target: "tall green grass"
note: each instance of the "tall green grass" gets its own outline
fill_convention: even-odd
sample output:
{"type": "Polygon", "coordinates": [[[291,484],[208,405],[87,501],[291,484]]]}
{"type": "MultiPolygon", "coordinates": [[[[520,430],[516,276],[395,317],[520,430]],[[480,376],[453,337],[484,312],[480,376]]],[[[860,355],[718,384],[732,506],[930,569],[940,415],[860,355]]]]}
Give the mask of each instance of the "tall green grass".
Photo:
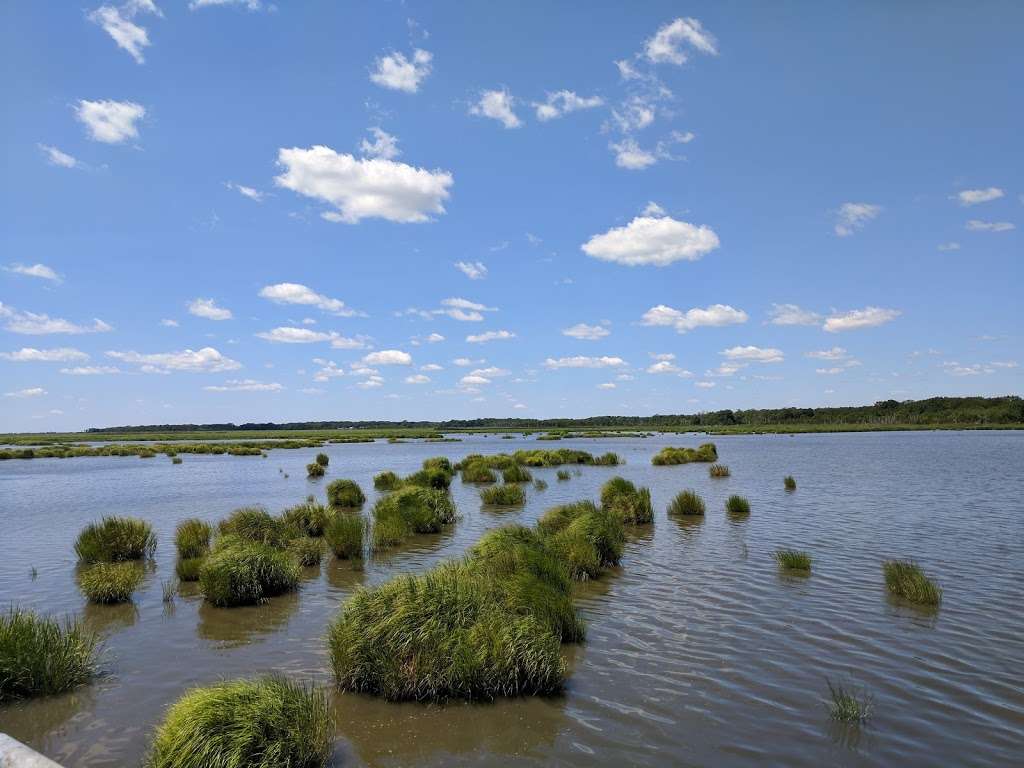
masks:
{"type": "Polygon", "coordinates": [[[919,565],[909,560],[891,560],[883,562],[883,570],[886,587],[890,593],[917,604],[927,606],[938,606],[942,599],[942,589],[933,581],[927,577],[919,565]]]}
{"type": "Polygon", "coordinates": [[[560,469],[556,473],[556,477],[558,481],[566,481],[571,478],[571,474],[568,470],[560,469]]]}
{"type": "Polygon", "coordinates": [[[606,567],[619,564],[625,541],[625,535],[622,520],[614,511],[601,508],[588,500],[550,508],[538,521],[537,528],[551,550],[567,566],[573,579],[582,580],[599,576],[606,567]]]}
{"type": "Polygon", "coordinates": [[[190,518],[180,522],[177,526],[175,533],[175,543],[179,557],[184,559],[201,557],[207,553],[209,549],[213,529],[209,523],[197,518],[190,518]]]}
{"type": "Polygon", "coordinates": [[[526,498],[526,494],[521,486],[514,484],[505,484],[501,485],[494,485],[480,490],[479,494],[483,504],[491,506],[519,506],[525,504],[526,498]]]}
{"type": "Polygon", "coordinates": [[[74,548],[80,560],[86,563],[117,562],[153,557],[157,544],[156,537],[149,524],[141,519],[111,516],[102,518],[99,522],[89,524],[78,536],[74,548]]]}
{"type": "Polygon", "coordinates": [[[726,509],[729,514],[735,516],[746,516],[750,514],[750,505],[748,500],[741,496],[733,494],[726,500],[726,509]]]}
{"type": "Polygon", "coordinates": [[[204,556],[192,558],[178,558],[176,562],[175,571],[179,580],[183,582],[198,582],[202,566],[206,558],[204,556]]]}
{"type": "Polygon", "coordinates": [[[629,525],[644,525],[653,522],[653,509],[649,489],[645,487],[638,488],[631,482],[620,476],[609,479],[601,488],[601,503],[604,508],[612,511],[619,516],[623,523],[629,525]]]}
{"type": "Polygon", "coordinates": [[[697,449],[682,447],[665,447],[652,458],[652,464],[656,466],[676,465],[694,462],[715,462],[718,458],[716,447],[711,442],[700,445],[697,449]]]}
{"type": "Polygon", "coordinates": [[[80,588],[90,602],[104,604],[128,602],[144,577],[144,571],[138,563],[128,561],[113,563],[97,563],[89,566],[79,574],[78,580],[80,588]]]}
{"type": "Polygon", "coordinates": [[[693,490],[687,489],[678,493],[669,504],[666,512],[671,516],[700,516],[705,514],[705,503],[702,497],[693,490]]]}
{"type": "Polygon", "coordinates": [[[810,572],[812,565],[812,559],[810,554],[804,551],[787,549],[780,549],[775,552],[774,556],[779,566],[785,569],[795,571],[810,572]]]}
{"type": "Polygon", "coordinates": [[[321,452],[317,454],[314,462],[326,468],[329,464],[330,461],[329,456],[325,453],[321,452]]]}
{"type": "Polygon", "coordinates": [[[244,507],[236,510],[227,518],[218,523],[220,535],[233,537],[249,542],[263,544],[276,549],[284,549],[292,538],[299,533],[283,520],[272,515],[262,507],[244,507]]]}
{"type": "Polygon", "coordinates": [[[362,560],[367,527],[365,518],[360,514],[352,512],[343,512],[336,515],[328,524],[325,530],[325,537],[331,549],[337,558],[347,560],[362,560]]]}
{"type": "Polygon", "coordinates": [[[292,553],[299,564],[304,567],[309,567],[317,565],[321,562],[324,548],[324,543],[322,538],[316,538],[304,536],[292,540],[289,545],[289,551],[292,553]]]}
{"type": "Polygon", "coordinates": [[[383,471],[374,476],[374,488],[378,490],[387,491],[395,490],[402,485],[401,479],[394,471],[383,471]]]}
{"type": "Polygon", "coordinates": [[[721,464],[716,463],[709,466],[709,476],[712,478],[722,478],[729,477],[731,473],[729,467],[721,464]]]}
{"type": "Polygon", "coordinates": [[[32,611],[11,607],[6,614],[0,614],[0,702],[69,691],[91,680],[96,673],[99,648],[97,635],[87,630],[78,620],[68,619],[62,622],[39,615],[32,611]]]}
{"type": "Polygon", "coordinates": [[[513,465],[502,470],[502,478],[505,484],[512,483],[530,482],[532,479],[532,474],[524,467],[520,465],[513,465]]]}
{"type": "Polygon", "coordinates": [[[207,601],[216,606],[225,607],[255,604],[297,588],[300,575],[298,562],[292,554],[262,543],[241,540],[232,536],[223,536],[213,551],[205,560],[200,569],[200,588],[207,601]]]}
{"type": "Polygon", "coordinates": [[[380,550],[399,545],[412,534],[433,533],[440,532],[444,526],[454,523],[457,513],[455,506],[448,494],[443,491],[413,486],[404,486],[393,493],[379,499],[374,506],[372,513],[374,522],[373,531],[373,549],[380,550]]]}
{"type": "Polygon", "coordinates": [[[162,724],[157,728],[146,764],[147,768],[321,768],[327,764],[333,740],[333,727],[326,696],[323,691],[294,683],[278,676],[251,681],[229,681],[192,689],[170,707],[162,724]]]}
{"type": "Polygon", "coordinates": [[[872,696],[865,690],[848,689],[840,683],[833,685],[831,681],[827,680],[830,697],[827,705],[831,719],[844,722],[861,722],[867,720],[872,714],[874,701],[872,696]]]}
{"type": "Polygon", "coordinates": [[[287,509],[282,513],[281,518],[284,523],[298,532],[306,536],[316,538],[323,536],[324,530],[329,520],[333,516],[333,512],[324,505],[316,502],[315,497],[311,496],[303,503],[287,509]]]}
{"type": "Polygon", "coordinates": [[[790,491],[795,491],[797,487],[796,479],[791,476],[786,476],[784,479],[784,486],[785,490],[790,491]]]}
{"type": "Polygon", "coordinates": [[[467,464],[463,464],[461,471],[461,475],[463,483],[492,483],[496,482],[497,478],[494,471],[483,462],[475,462],[467,464]]]}
{"type": "Polygon", "coordinates": [[[348,479],[338,479],[328,484],[326,491],[329,504],[333,507],[340,508],[360,508],[365,502],[366,498],[360,487],[355,481],[348,479]]]}

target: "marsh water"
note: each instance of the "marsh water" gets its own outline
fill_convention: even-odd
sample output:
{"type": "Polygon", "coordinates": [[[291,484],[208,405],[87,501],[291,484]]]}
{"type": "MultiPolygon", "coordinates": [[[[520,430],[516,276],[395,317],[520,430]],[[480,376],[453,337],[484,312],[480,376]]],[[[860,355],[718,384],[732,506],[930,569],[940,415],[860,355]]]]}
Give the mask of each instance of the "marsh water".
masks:
{"type": "Polygon", "coordinates": [[[468,436],[458,443],[342,444],[324,447],[331,460],[326,479],[307,481],[304,468],[317,450],[274,450],[268,458],[189,455],[177,466],[164,456],[18,460],[0,463],[0,605],[15,603],[53,615],[78,614],[105,636],[101,678],[70,694],[0,706],[0,729],[71,768],[139,765],[165,708],[192,685],[276,671],[329,686],[331,681],[324,640],[326,626],[352,591],[460,554],[488,529],[512,522],[531,524],[550,505],[596,496],[603,481],[618,473],[651,489],[656,511],[654,526],[630,537],[620,569],[580,587],[577,604],[589,627],[585,645],[564,647],[571,672],[564,696],[468,705],[392,704],[364,696],[331,693],[338,740],[332,764],[353,766],[460,765],[1010,765],[1024,755],[1024,432],[915,432],[714,437],[731,478],[710,480],[706,464],[653,468],[649,459],[663,445],[696,445],[706,438],[690,435],[540,442],[524,437],[468,436]],[[161,580],[173,579],[175,524],[190,515],[215,521],[241,505],[260,504],[278,512],[340,477],[354,478],[373,500],[372,475],[386,468],[408,474],[429,456],[508,451],[526,447],[617,451],[627,462],[622,468],[584,467],[568,481],[556,481],[555,468],[532,470],[548,489],[529,488],[525,508],[498,512],[481,508],[476,488],[455,480],[451,489],[462,518],[448,533],[424,537],[359,571],[329,555],[319,568],[306,569],[300,592],[253,608],[212,609],[187,584],[172,605],[162,603],[161,580]],[[88,606],[75,586],[74,537],[85,523],[111,513],[144,517],[160,537],[156,558],[132,605],[88,606]],[[886,595],[880,562],[894,557],[913,557],[944,587],[944,599],[938,611],[919,610],[886,595]],[[862,726],[831,723],[825,705],[829,680],[865,689],[874,699],[873,717],[862,726]],[[689,486],[707,501],[706,517],[682,525],[664,514],[671,496],[689,486]],[[814,556],[812,576],[796,577],[780,573],[771,555],[779,547],[806,549],[814,556]],[[732,492],[749,497],[753,512],[746,520],[730,520],[723,505],[732,492]],[[799,481],[793,494],[782,489],[786,473],[799,481]]]}

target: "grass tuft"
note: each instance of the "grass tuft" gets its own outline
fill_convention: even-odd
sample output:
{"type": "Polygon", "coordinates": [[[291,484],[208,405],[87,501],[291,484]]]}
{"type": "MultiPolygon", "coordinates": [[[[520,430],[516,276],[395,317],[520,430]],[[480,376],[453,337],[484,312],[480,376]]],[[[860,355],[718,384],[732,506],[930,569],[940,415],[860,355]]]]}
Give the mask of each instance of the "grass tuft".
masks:
{"type": "Polygon", "coordinates": [[[750,514],[750,505],[747,499],[738,495],[731,495],[726,502],[726,510],[730,515],[739,516],[746,516],[750,514]]]}
{"type": "Polygon", "coordinates": [[[532,474],[523,466],[516,464],[502,470],[502,478],[505,484],[512,483],[530,482],[532,479],[532,474]]]}
{"type": "Polygon", "coordinates": [[[338,479],[328,484],[326,491],[329,504],[333,507],[340,508],[360,508],[365,502],[366,498],[360,487],[355,481],[347,479],[338,479]]]}
{"type": "Polygon", "coordinates": [[[394,471],[383,471],[374,476],[374,488],[383,491],[393,491],[400,487],[402,483],[401,479],[394,471]]]}
{"type": "Polygon", "coordinates": [[[883,569],[886,586],[890,593],[903,598],[915,604],[927,606],[938,606],[942,599],[942,589],[933,581],[927,577],[922,569],[914,561],[904,560],[892,560],[883,562],[883,569]]]}
{"type": "Polygon", "coordinates": [[[226,519],[217,524],[222,536],[229,536],[248,542],[263,544],[276,549],[284,549],[297,532],[283,520],[273,516],[262,507],[244,507],[236,510],[226,519]]]}
{"type": "Polygon", "coordinates": [[[643,525],[653,523],[653,509],[649,489],[644,487],[638,488],[631,482],[620,476],[609,479],[601,488],[601,506],[617,514],[625,525],[643,525]]]}
{"type": "Polygon", "coordinates": [[[293,555],[265,544],[245,541],[230,536],[223,537],[211,555],[207,557],[200,570],[200,587],[207,601],[219,607],[228,607],[261,603],[268,598],[296,589],[299,581],[299,567],[293,555]]]}
{"type": "Polygon", "coordinates": [[[725,478],[730,476],[730,470],[728,466],[716,463],[709,466],[709,476],[712,478],[725,478]]]}
{"type": "Polygon", "coordinates": [[[378,500],[373,509],[373,550],[380,550],[399,545],[411,535],[419,533],[438,533],[445,526],[455,522],[457,511],[449,495],[443,491],[413,486],[406,486],[378,500]]]}
{"type": "Polygon", "coordinates": [[[841,683],[833,685],[831,681],[827,680],[830,697],[827,705],[831,719],[844,722],[862,722],[869,718],[873,710],[873,697],[865,690],[858,691],[844,687],[841,683]]]}
{"type": "Polygon", "coordinates": [[[711,443],[701,444],[697,449],[666,446],[652,458],[652,464],[656,466],[663,466],[684,464],[692,462],[716,462],[718,457],[715,445],[711,443]]]}
{"type": "Polygon", "coordinates": [[[305,536],[316,538],[323,536],[325,527],[334,513],[325,506],[317,502],[311,495],[305,502],[285,510],[282,514],[281,518],[286,525],[305,536]]]}
{"type": "Polygon", "coordinates": [[[97,673],[98,637],[76,620],[67,619],[63,623],[51,618],[40,616],[33,612],[12,607],[6,614],[0,614],[0,703],[35,696],[56,694],[71,690],[89,681],[97,673]]]}
{"type": "Polygon", "coordinates": [[[156,731],[146,764],[147,768],[274,768],[321,768],[327,764],[333,739],[332,723],[326,696],[323,691],[290,682],[279,676],[252,681],[229,681],[190,690],[169,708],[166,718],[156,731]]]}
{"type": "Polygon", "coordinates": [[[306,466],[308,478],[318,478],[323,477],[326,473],[325,466],[313,461],[306,466]]]}
{"type": "Polygon", "coordinates": [[[315,462],[321,466],[326,468],[329,464],[330,460],[328,454],[321,452],[316,455],[315,462]]]}
{"type": "Polygon", "coordinates": [[[334,516],[328,524],[325,530],[325,539],[337,558],[347,560],[362,560],[367,526],[366,521],[361,514],[352,512],[343,512],[334,516]]]}
{"type": "Polygon", "coordinates": [[[483,462],[472,462],[467,464],[463,464],[461,470],[461,475],[463,483],[494,483],[497,479],[495,472],[483,462]]]}
{"type": "Polygon", "coordinates": [[[571,473],[567,470],[559,469],[556,473],[556,477],[558,481],[568,481],[571,477],[571,473]]]}
{"type": "Polygon", "coordinates": [[[128,602],[144,577],[144,570],[135,562],[118,562],[116,563],[97,563],[88,567],[79,576],[79,586],[91,603],[110,604],[128,602]]]}
{"type": "Polygon", "coordinates": [[[294,555],[299,564],[304,567],[309,567],[317,565],[321,562],[324,548],[323,539],[304,536],[292,540],[289,545],[289,549],[294,555]]]}
{"type": "Polygon", "coordinates": [[[668,505],[667,512],[670,516],[699,516],[705,514],[705,503],[702,497],[693,490],[688,489],[680,492],[668,505]]]}
{"type": "Polygon", "coordinates": [[[176,563],[175,569],[178,579],[183,582],[195,582],[199,580],[200,572],[202,566],[205,560],[205,557],[183,558],[179,558],[176,563]]]}
{"type": "Polygon", "coordinates": [[[208,523],[197,518],[189,518],[179,523],[175,532],[175,543],[179,557],[185,559],[201,557],[206,554],[209,550],[212,533],[212,526],[208,523]]]}
{"type": "Polygon", "coordinates": [[[791,476],[786,476],[784,479],[784,486],[785,490],[790,491],[796,491],[797,485],[795,479],[791,476]]]}
{"type": "Polygon", "coordinates": [[[148,523],[140,519],[110,516],[104,517],[97,523],[91,523],[78,535],[74,548],[79,559],[86,563],[119,562],[153,557],[156,547],[156,537],[148,523]]]}
{"type": "Polygon", "coordinates": [[[810,572],[812,565],[812,558],[808,552],[796,550],[780,549],[775,552],[774,556],[779,566],[785,569],[797,571],[810,572]]]}
{"type": "Polygon", "coordinates": [[[483,504],[490,506],[519,506],[525,504],[526,496],[525,492],[521,486],[514,484],[504,484],[502,485],[496,485],[485,488],[480,491],[480,497],[483,504]]]}

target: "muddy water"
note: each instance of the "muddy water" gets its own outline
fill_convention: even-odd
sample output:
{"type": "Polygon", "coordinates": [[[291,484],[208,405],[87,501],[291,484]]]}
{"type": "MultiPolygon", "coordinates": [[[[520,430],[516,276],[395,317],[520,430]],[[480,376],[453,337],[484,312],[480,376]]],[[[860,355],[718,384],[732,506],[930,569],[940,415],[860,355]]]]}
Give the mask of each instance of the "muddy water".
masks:
{"type": "Polygon", "coordinates": [[[187,455],[177,467],[164,457],[10,461],[0,464],[0,600],[55,614],[78,613],[106,636],[102,679],[71,694],[0,707],[0,728],[70,767],[137,766],[163,709],[191,685],[275,671],[330,685],[323,635],[327,624],[352,590],[459,555],[487,529],[511,522],[531,523],[550,505],[595,495],[603,481],[617,472],[651,488],[657,512],[654,528],[630,541],[620,570],[581,589],[577,603],[588,624],[588,642],[567,652],[572,673],[564,696],[480,705],[395,705],[356,695],[332,696],[337,728],[336,765],[424,765],[1003,765],[1018,764],[1024,745],[1024,433],[940,433],[720,437],[715,440],[732,477],[711,481],[706,466],[652,467],[648,459],[664,444],[697,445],[698,436],[539,443],[476,436],[454,444],[360,444],[331,446],[328,478],[310,483],[303,469],[316,451],[273,451],[268,458],[187,455]],[[430,455],[509,451],[529,445],[618,451],[629,463],[619,469],[586,467],[569,481],[557,482],[554,469],[533,472],[550,483],[544,492],[528,488],[528,506],[517,512],[482,511],[475,490],[456,481],[452,491],[463,518],[452,531],[417,542],[358,571],[331,558],[306,573],[300,592],[254,608],[213,609],[187,588],[171,607],[161,602],[161,580],[173,578],[173,528],[187,515],[217,520],[239,505],[261,503],[276,511],[317,492],[332,478],[351,477],[370,490],[372,474],[386,468],[409,473],[430,455]],[[84,524],[104,513],[138,515],[154,523],[160,542],[155,562],[133,606],[87,606],[74,583],[73,537],[84,524]],[[914,557],[943,584],[946,596],[939,612],[917,610],[886,596],[879,564],[887,557],[914,557]],[[862,685],[875,696],[874,717],[863,727],[832,725],[823,704],[827,678],[862,685]],[[664,516],[667,501],[685,486],[699,490],[709,505],[705,520],[682,525],[664,516]],[[796,579],[779,573],[770,554],[781,546],[808,549],[814,556],[813,576],[796,579]],[[731,492],[748,496],[753,512],[746,521],[730,521],[723,504],[731,492]],[[800,488],[788,495],[781,478],[794,473],[800,488]]]}

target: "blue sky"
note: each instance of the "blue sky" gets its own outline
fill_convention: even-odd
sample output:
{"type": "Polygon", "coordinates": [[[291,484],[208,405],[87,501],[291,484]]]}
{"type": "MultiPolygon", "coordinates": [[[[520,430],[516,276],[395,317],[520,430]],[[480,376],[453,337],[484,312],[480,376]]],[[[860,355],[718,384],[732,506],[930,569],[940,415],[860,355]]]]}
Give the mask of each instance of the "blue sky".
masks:
{"type": "Polygon", "coordinates": [[[947,394],[1004,394],[1021,392],[1021,263],[1024,204],[1022,5],[1014,3],[593,3],[451,3],[129,0],[94,6],[21,0],[0,9],[4,99],[0,303],[0,429],[42,431],[114,424],[675,413],[726,408],[839,405],[947,394]]]}

